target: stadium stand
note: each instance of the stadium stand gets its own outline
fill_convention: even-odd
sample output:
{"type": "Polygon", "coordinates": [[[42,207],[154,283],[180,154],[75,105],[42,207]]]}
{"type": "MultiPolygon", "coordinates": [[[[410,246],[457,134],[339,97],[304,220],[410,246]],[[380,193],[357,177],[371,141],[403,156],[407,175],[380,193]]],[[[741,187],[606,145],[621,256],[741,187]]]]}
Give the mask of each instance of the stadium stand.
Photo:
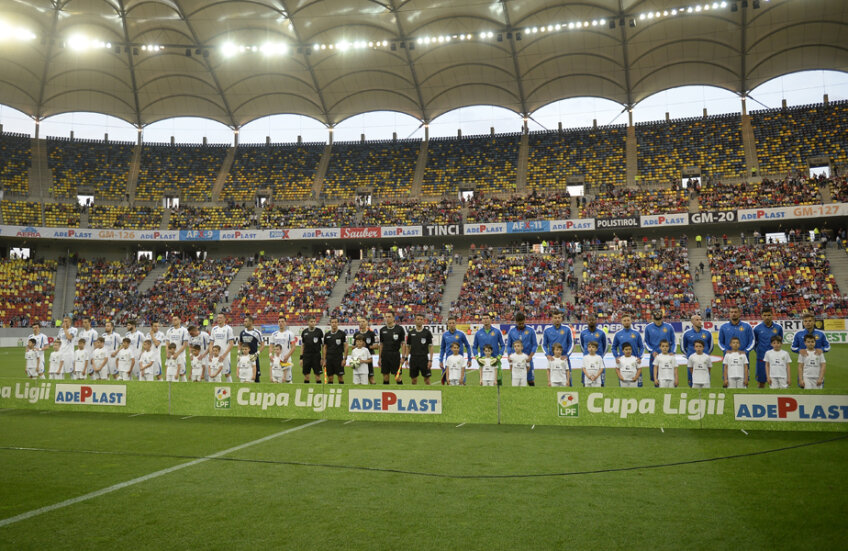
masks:
{"type": "Polygon", "coordinates": [[[689,212],[689,193],[685,190],[668,189],[662,190],[641,190],[613,189],[602,190],[596,198],[581,206],[580,217],[621,217],[668,213],[689,212]]]}
{"type": "Polygon", "coordinates": [[[173,193],[178,193],[183,201],[205,201],[209,200],[218,173],[221,169],[227,150],[226,146],[213,145],[205,146],[179,145],[175,146],[165,145],[146,145],[142,149],[141,163],[135,198],[140,201],[160,200],[163,196],[173,193]]]}
{"type": "Polygon", "coordinates": [[[703,173],[727,178],[745,176],[746,168],[741,129],[741,118],[738,113],[700,118],[681,119],[637,124],[635,129],[637,142],[638,174],[642,181],[665,184],[681,181],[684,168],[699,167],[703,173]]]}
{"type": "Polygon", "coordinates": [[[309,316],[314,315],[320,319],[325,313],[328,298],[347,263],[345,257],[324,257],[318,258],[289,257],[263,260],[258,265],[254,274],[250,276],[233,301],[230,311],[237,319],[241,319],[247,314],[252,315],[257,323],[268,324],[276,324],[280,315],[284,315],[289,323],[306,323],[309,316]]]}
{"type": "Polygon", "coordinates": [[[621,125],[605,127],[576,129],[560,132],[534,132],[529,135],[529,154],[526,180],[528,189],[534,189],[541,192],[553,189],[564,190],[569,177],[583,176],[587,186],[596,187],[603,184],[624,185],[626,178],[626,153],[625,148],[626,126],[621,125]]]}
{"type": "Polygon", "coordinates": [[[79,188],[84,188],[93,192],[94,197],[111,200],[121,200],[126,198],[127,190],[127,181],[133,154],[133,143],[117,143],[88,140],[79,141],[60,138],[47,138],[48,164],[53,173],[53,184],[51,191],[55,198],[76,198],[79,188]]]}
{"type": "Polygon", "coordinates": [[[457,193],[462,184],[472,186],[478,191],[499,193],[508,192],[515,192],[516,186],[518,156],[520,140],[520,134],[505,134],[492,137],[442,138],[430,139],[428,146],[428,162],[423,174],[422,195],[441,195],[447,193],[457,193]]]}
{"type": "Polygon", "coordinates": [[[420,140],[382,141],[363,143],[334,143],[329,164],[323,185],[322,195],[330,200],[354,198],[357,188],[370,187],[373,195],[387,197],[398,197],[407,196],[410,192],[421,144],[420,140]]]}
{"type": "MultiPolygon", "coordinates": [[[[102,326],[107,320],[125,319],[124,312],[138,308],[142,299],[138,292],[138,286],[153,269],[153,262],[107,261],[103,259],[79,259],[77,270],[73,316],[75,321],[80,322],[83,317],[90,317],[94,325],[102,326]]],[[[162,318],[163,323],[168,322],[162,318]]]]}
{"type": "Polygon", "coordinates": [[[4,223],[9,225],[32,226],[42,226],[41,208],[40,203],[35,202],[2,200],[0,203],[0,209],[2,209],[3,219],[4,223]]]}
{"type": "Polygon", "coordinates": [[[357,208],[349,204],[341,205],[297,207],[275,206],[267,206],[262,212],[260,219],[260,227],[265,229],[272,228],[299,228],[322,227],[336,227],[351,226],[355,224],[357,213],[357,208]]]}
{"type": "Polygon", "coordinates": [[[831,200],[834,202],[848,202],[848,180],[844,177],[836,177],[828,180],[827,184],[830,186],[831,200]]]}
{"type": "Polygon", "coordinates": [[[0,133],[0,189],[19,195],[27,195],[29,191],[29,170],[32,164],[31,153],[31,137],[22,134],[0,133]]]}
{"type": "Polygon", "coordinates": [[[379,204],[366,207],[363,213],[362,224],[367,225],[427,225],[432,224],[441,225],[458,224],[462,222],[461,206],[459,202],[445,199],[440,201],[386,201],[379,204]]]}
{"type": "Polygon", "coordinates": [[[651,309],[660,307],[669,319],[685,319],[699,308],[689,268],[688,248],[680,246],[639,251],[631,249],[604,253],[589,251],[583,254],[583,279],[579,284],[576,296],[576,311],[581,317],[592,312],[602,318],[614,317],[623,311],[631,311],[636,319],[651,320],[651,309]]]}
{"type": "Polygon", "coordinates": [[[546,194],[538,194],[534,191],[528,195],[515,196],[504,199],[498,199],[490,197],[474,198],[468,204],[467,223],[531,220],[556,220],[567,219],[571,217],[571,199],[567,191],[562,193],[546,194]]]}
{"type": "Polygon", "coordinates": [[[52,320],[52,306],[55,288],[56,260],[38,261],[6,258],[0,260],[0,278],[4,282],[0,289],[0,323],[7,327],[29,327],[33,321],[52,320]]]}
{"type": "Polygon", "coordinates": [[[424,313],[426,321],[431,322],[441,317],[441,302],[448,269],[447,258],[441,257],[372,260],[363,260],[351,286],[345,294],[339,307],[333,310],[332,315],[338,316],[341,323],[355,323],[359,316],[364,316],[372,322],[380,322],[385,311],[394,310],[397,323],[412,323],[416,313],[424,313]]]}
{"type": "Polygon", "coordinates": [[[80,226],[80,212],[81,208],[77,204],[61,203],[44,203],[44,225],[48,227],[71,227],[76,228],[80,226]]]}
{"type": "Polygon", "coordinates": [[[451,306],[451,315],[456,316],[458,321],[478,321],[482,313],[487,312],[500,319],[511,320],[517,310],[523,311],[528,320],[550,319],[552,311],[562,308],[563,282],[565,275],[565,262],[562,256],[532,253],[523,255],[493,256],[484,254],[470,259],[458,298],[451,306]]]}
{"type": "Polygon", "coordinates": [[[313,144],[275,145],[256,145],[238,146],[234,161],[221,195],[221,199],[239,202],[251,201],[258,189],[271,189],[274,201],[299,201],[312,198],[314,178],[324,150],[324,144],[313,144]]]}
{"type": "Polygon", "coordinates": [[[194,207],[182,206],[178,209],[172,210],[169,220],[169,229],[230,229],[247,228],[255,224],[255,214],[253,208],[244,206],[218,207],[194,207]]]}
{"type": "Polygon", "coordinates": [[[821,195],[818,181],[793,178],[786,178],[782,180],[774,180],[764,179],[760,182],[751,183],[741,182],[736,184],[726,183],[719,181],[709,181],[702,186],[699,195],[699,209],[709,211],[742,208],[788,206],[815,204],[821,202],[821,195]]]}
{"type": "Polygon", "coordinates": [[[243,258],[228,257],[221,259],[173,259],[165,272],[154,283],[151,289],[142,294],[135,304],[127,304],[119,319],[120,324],[131,319],[137,319],[141,325],[148,325],[153,321],[166,321],[174,314],[178,315],[185,321],[191,323],[199,323],[214,313],[216,303],[221,301],[227,288],[244,262],[243,258]]]}
{"type": "Polygon", "coordinates": [[[95,205],[90,208],[89,221],[89,227],[94,228],[145,229],[158,229],[161,225],[162,221],[163,209],[158,207],[137,206],[133,207],[127,206],[113,206],[95,205]]]}
{"type": "Polygon", "coordinates": [[[751,116],[760,170],[762,174],[785,176],[792,170],[797,170],[806,175],[809,167],[808,163],[809,157],[828,157],[834,165],[848,165],[848,142],[845,138],[848,127],[848,100],[832,102],[828,105],[820,104],[799,106],[786,109],[779,108],[752,112],[751,116]]]}
{"type": "Polygon", "coordinates": [[[848,314],[848,301],[840,292],[832,274],[824,251],[817,244],[805,242],[792,242],[781,244],[739,245],[714,245],[707,249],[716,299],[712,314],[719,319],[726,317],[731,306],[738,306],[745,318],[760,318],[763,305],[772,306],[778,315],[795,317],[807,309],[821,316],[844,317],[848,314]]]}

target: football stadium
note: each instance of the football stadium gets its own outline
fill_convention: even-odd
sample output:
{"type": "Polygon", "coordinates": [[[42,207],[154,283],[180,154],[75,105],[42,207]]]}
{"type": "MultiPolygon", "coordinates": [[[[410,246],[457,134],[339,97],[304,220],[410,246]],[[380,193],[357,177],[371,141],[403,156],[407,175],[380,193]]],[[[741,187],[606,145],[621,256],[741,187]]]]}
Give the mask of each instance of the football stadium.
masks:
{"type": "Polygon", "coordinates": [[[729,549],[845,549],[848,476],[848,3],[841,0],[644,0],[437,2],[430,0],[0,0],[0,549],[729,549]]]}

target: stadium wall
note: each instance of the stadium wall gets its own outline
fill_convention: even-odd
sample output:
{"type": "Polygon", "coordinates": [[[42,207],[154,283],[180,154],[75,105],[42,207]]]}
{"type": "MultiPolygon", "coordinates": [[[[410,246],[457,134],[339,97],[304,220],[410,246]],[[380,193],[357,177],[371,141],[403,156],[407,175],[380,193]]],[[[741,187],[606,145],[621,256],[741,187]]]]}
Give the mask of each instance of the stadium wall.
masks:
{"type": "Polygon", "coordinates": [[[433,386],[424,388],[372,387],[216,383],[212,384],[122,382],[36,382],[24,379],[1,379],[0,384],[0,408],[132,414],[154,414],[230,417],[289,418],[449,423],[506,424],[701,429],[848,431],[848,392],[808,391],[799,394],[761,389],[755,393],[722,389],[620,389],[476,387],[449,387],[433,386]]]}

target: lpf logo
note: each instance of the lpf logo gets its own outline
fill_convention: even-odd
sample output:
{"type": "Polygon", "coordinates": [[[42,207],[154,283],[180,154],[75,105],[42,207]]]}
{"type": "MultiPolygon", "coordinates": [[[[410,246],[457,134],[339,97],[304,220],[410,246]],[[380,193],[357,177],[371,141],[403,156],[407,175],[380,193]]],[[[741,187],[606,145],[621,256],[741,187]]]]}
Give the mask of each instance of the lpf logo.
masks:
{"type": "Polygon", "coordinates": [[[229,387],[215,387],[215,400],[214,409],[230,409],[231,396],[231,392],[229,387]]]}
{"type": "Polygon", "coordinates": [[[575,392],[559,392],[557,395],[557,399],[558,415],[564,417],[579,417],[579,394],[575,392]]]}

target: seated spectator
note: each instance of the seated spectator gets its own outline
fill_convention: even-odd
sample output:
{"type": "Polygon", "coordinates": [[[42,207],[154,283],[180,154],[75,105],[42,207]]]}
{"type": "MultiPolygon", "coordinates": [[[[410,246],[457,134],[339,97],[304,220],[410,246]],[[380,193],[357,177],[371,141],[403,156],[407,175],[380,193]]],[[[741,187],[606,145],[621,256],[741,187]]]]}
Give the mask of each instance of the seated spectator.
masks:
{"type": "Polygon", "coordinates": [[[518,221],[527,220],[554,220],[569,219],[571,215],[571,199],[567,191],[561,193],[547,194],[538,194],[534,191],[528,195],[522,196],[515,196],[505,199],[486,197],[479,198],[475,196],[468,204],[468,212],[467,223],[518,221]]]}
{"type": "Polygon", "coordinates": [[[0,204],[0,209],[2,212],[4,223],[8,225],[29,226],[42,226],[41,207],[40,203],[35,202],[3,200],[0,204]]]}
{"type": "Polygon", "coordinates": [[[760,183],[750,183],[742,182],[735,184],[722,183],[721,181],[709,181],[702,186],[699,195],[699,208],[706,211],[717,210],[806,205],[821,203],[821,195],[818,181],[793,178],[786,178],[782,180],[772,180],[765,177],[760,183]]]}
{"type": "Polygon", "coordinates": [[[57,265],[56,260],[41,261],[7,258],[0,260],[0,280],[4,281],[0,289],[0,322],[7,327],[29,327],[34,320],[52,320],[52,310],[55,291],[55,276],[57,265]]]}
{"type": "Polygon", "coordinates": [[[492,136],[478,136],[462,138],[438,138],[430,139],[428,145],[428,160],[424,172],[422,186],[422,195],[442,195],[448,193],[454,194],[458,192],[461,184],[473,184],[478,192],[490,193],[514,192],[516,188],[518,153],[520,145],[520,134],[492,136]]]}
{"type": "Polygon", "coordinates": [[[126,197],[128,176],[132,159],[134,145],[130,143],[110,142],[91,140],[73,140],[53,137],[47,139],[48,153],[48,164],[53,173],[53,184],[51,190],[54,197],[75,199],[81,188],[89,190],[98,198],[113,200],[121,200],[126,197]]]}
{"type": "Polygon", "coordinates": [[[172,210],[169,220],[169,229],[188,229],[192,230],[205,229],[240,229],[255,226],[256,222],[256,216],[254,207],[233,205],[228,207],[201,207],[181,206],[177,209],[172,210]]]}
{"type": "Polygon", "coordinates": [[[528,189],[544,192],[555,190],[565,191],[569,177],[583,177],[586,185],[592,187],[608,184],[616,186],[624,186],[627,172],[622,168],[626,165],[625,152],[626,125],[573,129],[561,131],[532,132],[529,136],[529,151],[526,181],[528,189]]]}
{"type": "Polygon", "coordinates": [[[236,149],[234,161],[221,194],[223,200],[243,202],[252,201],[258,190],[265,189],[270,190],[274,201],[301,201],[312,197],[315,175],[326,144],[304,144],[239,145],[236,149]]]}
{"type": "Polygon", "coordinates": [[[0,133],[0,173],[0,189],[4,189],[10,193],[25,196],[29,195],[29,170],[32,165],[31,154],[31,137],[23,134],[5,133],[0,133]]]}
{"type": "Polygon", "coordinates": [[[358,209],[351,204],[344,204],[336,206],[316,206],[290,207],[269,205],[263,209],[260,220],[260,227],[264,229],[275,228],[305,228],[354,226],[358,209]]]}
{"type": "Polygon", "coordinates": [[[111,206],[95,205],[90,208],[89,221],[89,227],[94,228],[149,229],[157,229],[161,227],[163,209],[158,207],[137,206],[133,207],[127,206],[111,206]]]}
{"type": "Polygon", "coordinates": [[[333,143],[330,160],[324,181],[322,195],[329,199],[352,199],[359,188],[368,188],[374,196],[396,197],[409,195],[421,146],[420,140],[402,140],[400,141],[389,141],[333,143]]]}
{"type": "Polygon", "coordinates": [[[363,225],[443,225],[458,224],[462,222],[460,202],[445,199],[439,202],[431,201],[388,201],[365,207],[362,219],[363,225]]]}
{"type": "Polygon", "coordinates": [[[210,201],[215,181],[223,165],[228,146],[222,145],[163,145],[145,144],[142,149],[141,159],[135,198],[140,201],[159,201],[165,196],[179,197],[184,201],[210,201]]]}
{"type": "Polygon", "coordinates": [[[671,189],[659,190],[639,190],[605,187],[599,192],[598,196],[582,206],[580,217],[585,218],[597,217],[604,218],[630,217],[644,215],[689,212],[689,193],[684,190],[671,189]]]}
{"type": "Polygon", "coordinates": [[[44,225],[48,227],[71,227],[76,228],[80,226],[80,216],[81,208],[79,204],[57,203],[44,203],[44,225]]]}
{"type": "Polygon", "coordinates": [[[101,325],[108,320],[124,319],[126,311],[139,308],[142,298],[138,292],[138,287],[153,268],[153,263],[149,261],[107,261],[103,259],[81,259],[78,263],[73,315],[74,319],[90,317],[95,325],[101,325]]]}

